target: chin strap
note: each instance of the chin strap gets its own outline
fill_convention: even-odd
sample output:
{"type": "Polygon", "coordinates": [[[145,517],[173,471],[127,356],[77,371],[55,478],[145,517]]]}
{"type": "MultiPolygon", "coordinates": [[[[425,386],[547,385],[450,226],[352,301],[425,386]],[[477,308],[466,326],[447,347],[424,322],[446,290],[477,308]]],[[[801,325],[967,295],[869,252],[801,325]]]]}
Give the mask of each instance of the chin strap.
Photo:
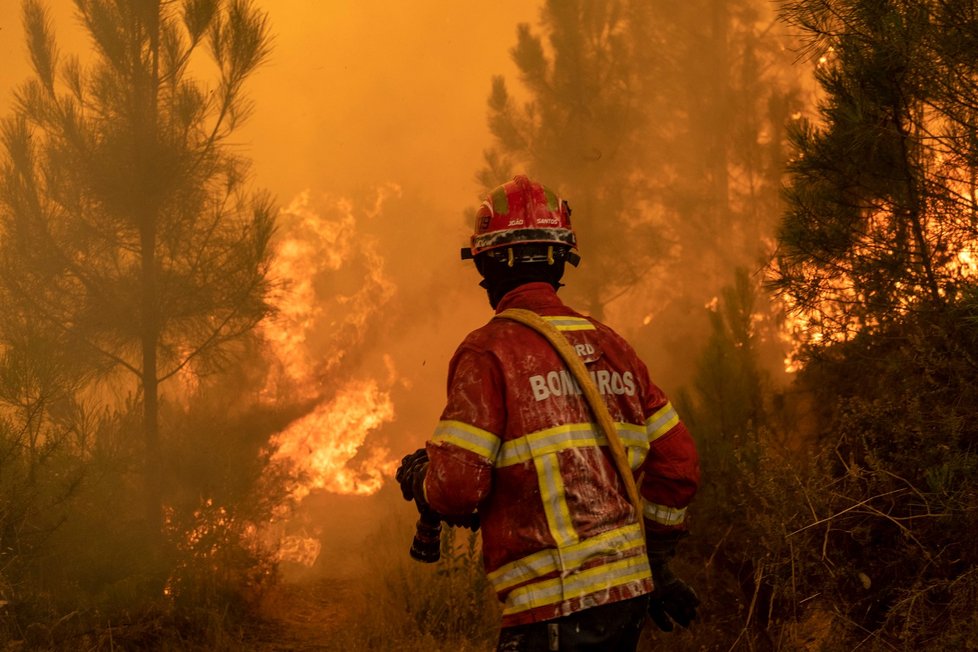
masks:
{"type": "Polygon", "coordinates": [[[624,483],[628,497],[634,509],[644,537],[644,523],[642,501],[623,445],[618,435],[616,426],[605,403],[584,364],[564,335],[538,314],[529,310],[512,308],[495,315],[494,319],[508,319],[528,326],[546,338],[556,350],[576,379],[600,427],[603,431],[608,441],[613,460],[624,483]]]}

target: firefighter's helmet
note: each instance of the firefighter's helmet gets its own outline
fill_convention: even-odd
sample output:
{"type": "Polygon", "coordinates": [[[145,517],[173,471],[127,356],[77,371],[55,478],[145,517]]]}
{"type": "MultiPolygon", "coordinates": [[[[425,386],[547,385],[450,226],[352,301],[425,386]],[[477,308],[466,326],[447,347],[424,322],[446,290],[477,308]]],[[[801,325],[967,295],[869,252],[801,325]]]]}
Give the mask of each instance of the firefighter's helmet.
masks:
{"type": "Polygon", "coordinates": [[[580,258],[576,251],[577,242],[570,218],[571,212],[568,203],[548,188],[519,174],[512,180],[494,189],[478,209],[470,247],[462,249],[462,259],[470,259],[485,253],[493,258],[507,260],[510,267],[516,262],[553,262],[555,257],[570,262],[576,266],[580,258]]]}

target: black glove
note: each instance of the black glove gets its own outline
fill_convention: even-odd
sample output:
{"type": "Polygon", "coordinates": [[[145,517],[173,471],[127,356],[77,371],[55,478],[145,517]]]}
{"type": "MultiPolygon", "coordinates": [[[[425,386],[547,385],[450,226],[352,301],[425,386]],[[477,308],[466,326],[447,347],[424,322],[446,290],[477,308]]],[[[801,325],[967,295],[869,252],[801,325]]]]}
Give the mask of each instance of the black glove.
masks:
{"type": "MultiPolygon", "coordinates": [[[[424,474],[427,468],[428,458],[426,448],[422,448],[402,458],[401,464],[396,471],[395,478],[399,484],[405,501],[417,500],[419,496],[422,502],[424,502],[423,491],[417,491],[423,487],[424,474]]],[[[419,502],[419,512],[422,506],[419,502]]]]}
{"type": "Polygon", "coordinates": [[[700,601],[694,590],[686,583],[674,575],[668,565],[669,561],[675,553],[676,539],[658,541],[650,539],[647,544],[649,559],[653,578],[654,590],[650,597],[649,616],[662,631],[673,631],[675,623],[687,628],[696,617],[696,612],[700,601]]]}
{"type": "Polygon", "coordinates": [[[443,515],[433,511],[425,500],[423,486],[425,476],[427,472],[428,460],[426,449],[422,448],[409,455],[405,456],[395,474],[395,478],[400,485],[404,499],[409,501],[413,500],[416,504],[419,512],[424,515],[430,520],[438,519],[450,526],[468,528],[474,532],[478,530],[480,526],[479,515],[475,513],[464,515],[443,515]]]}
{"type": "Polygon", "coordinates": [[[649,615],[660,629],[668,632],[674,629],[673,621],[683,627],[689,627],[690,623],[696,618],[696,612],[700,601],[694,590],[682,580],[673,576],[671,582],[665,583],[655,582],[655,588],[651,596],[649,607],[649,615]]]}

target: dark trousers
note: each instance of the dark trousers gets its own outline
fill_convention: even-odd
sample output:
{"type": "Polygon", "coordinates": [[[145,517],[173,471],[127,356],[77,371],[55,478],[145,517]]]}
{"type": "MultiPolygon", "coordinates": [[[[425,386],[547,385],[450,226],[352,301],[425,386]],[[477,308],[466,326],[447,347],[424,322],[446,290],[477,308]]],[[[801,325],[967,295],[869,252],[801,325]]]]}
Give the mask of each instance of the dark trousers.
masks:
{"type": "Polygon", "coordinates": [[[648,606],[648,595],[591,608],[552,620],[501,629],[497,652],[635,652],[648,606]]]}

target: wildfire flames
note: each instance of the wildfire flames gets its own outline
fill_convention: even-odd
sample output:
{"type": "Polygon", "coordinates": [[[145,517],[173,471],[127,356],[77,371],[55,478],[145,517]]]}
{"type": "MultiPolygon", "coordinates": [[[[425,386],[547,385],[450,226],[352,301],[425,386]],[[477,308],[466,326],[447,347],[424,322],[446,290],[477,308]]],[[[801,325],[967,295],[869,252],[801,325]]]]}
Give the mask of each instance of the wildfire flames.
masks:
{"type": "Polygon", "coordinates": [[[394,380],[393,363],[387,359],[387,379],[355,377],[336,387],[329,380],[335,375],[350,376],[343,364],[351,352],[362,346],[370,325],[395,293],[394,285],[384,274],[384,265],[377,242],[361,233],[357,221],[375,219],[381,212],[384,198],[400,190],[393,186],[379,189],[375,204],[362,212],[349,200],[324,197],[315,200],[309,192],[301,193],[281,214],[282,227],[270,275],[284,284],[275,298],[276,316],[262,325],[275,365],[263,394],[266,400],[309,403],[315,406],[272,438],[275,459],[290,464],[301,476],[291,495],[298,501],[317,489],[336,493],[366,495],[378,491],[395,466],[386,447],[368,442],[368,435],[396,416],[388,389],[394,380]]]}
{"type": "MultiPolygon", "coordinates": [[[[278,559],[312,567],[319,556],[323,543],[289,520],[296,506],[314,490],[351,495],[369,495],[378,491],[397,465],[386,445],[371,440],[370,435],[396,417],[390,390],[397,379],[394,361],[385,355],[380,379],[365,374],[362,351],[368,347],[366,339],[396,290],[384,273],[384,262],[376,240],[363,233],[362,225],[381,215],[385,198],[400,192],[396,185],[378,189],[376,199],[364,210],[349,200],[302,193],[279,215],[279,229],[269,276],[279,285],[272,299],[275,315],[258,326],[266,343],[269,372],[260,396],[264,402],[302,414],[270,438],[273,468],[287,467],[295,483],[288,489],[289,503],[278,506],[269,522],[255,524],[204,497],[189,522],[176,523],[172,506],[165,509],[165,527],[188,557],[167,581],[163,595],[173,598],[180,592],[183,577],[195,564],[218,565],[217,556],[232,536],[248,551],[275,549],[278,559]]],[[[184,399],[197,389],[197,377],[188,370],[180,376],[184,399]]]]}
{"type": "MultiPolygon", "coordinates": [[[[796,373],[804,367],[800,358],[800,352],[804,345],[820,346],[848,341],[865,326],[876,325],[863,317],[861,322],[847,313],[847,306],[865,303],[865,296],[855,290],[852,279],[844,273],[840,273],[825,281],[820,292],[820,300],[816,306],[801,307],[790,296],[783,294],[779,298],[784,310],[784,320],[779,334],[787,353],[784,359],[785,372],[796,373]]],[[[941,273],[948,277],[962,279],[972,278],[978,274],[978,245],[971,242],[958,243],[958,253],[948,259],[941,273]]],[[[903,297],[894,310],[911,310],[925,290],[921,286],[907,287],[898,283],[897,287],[904,291],[903,297]]]]}
{"type": "MultiPolygon", "coordinates": [[[[389,390],[396,377],[393,361],[385,357],[386,379],[359,376],[348,362],[363,347],[371,326],[394,294],[396,286],[384,275],[384,262],[377,242],[363,233],[359,226],[381,214],[384,200],[400,188],[390,186],[379,189],[374,203],[366,209],[359,209],[351,200],[302,193],[280,214],[280,231],[269,275],[282,284],[274,297],[275,317],[261,324],[262,333],[268,345],[272,367],[261,397],[272,404],[313,407],[271,438],[272,460],[289,466],[296,479],[289,492],[294,506],[315,490],[341,494],[368,495],[378,491],[397,466],[386,446],[369,440],[369,435],[396,416],[389,390]]],[[[311,566],[319,555],[321,542],[304,534],[288,534],[281,523],[267,525],[263,537],[277,539],[279,558],[311,566]]]]}
{"type": "Polygon", "coordinates": [[[298,501],[316,489],[343,494],[369,495],[381,489],[385,477],[393,474],[397,462],[388,459],[389,449],[381,446],[370,448],[363,459],[352,466],[369,433],[394,418],[394,408],[388,393],[380,390],[374,380],[352,381],[330,401],[316,406],[313,411],[291,424],[286,430],[276,435],[271,442],[278,448],[274,458],[289,460],[301,474],[301,480],[291,494],[298,501]]]}

